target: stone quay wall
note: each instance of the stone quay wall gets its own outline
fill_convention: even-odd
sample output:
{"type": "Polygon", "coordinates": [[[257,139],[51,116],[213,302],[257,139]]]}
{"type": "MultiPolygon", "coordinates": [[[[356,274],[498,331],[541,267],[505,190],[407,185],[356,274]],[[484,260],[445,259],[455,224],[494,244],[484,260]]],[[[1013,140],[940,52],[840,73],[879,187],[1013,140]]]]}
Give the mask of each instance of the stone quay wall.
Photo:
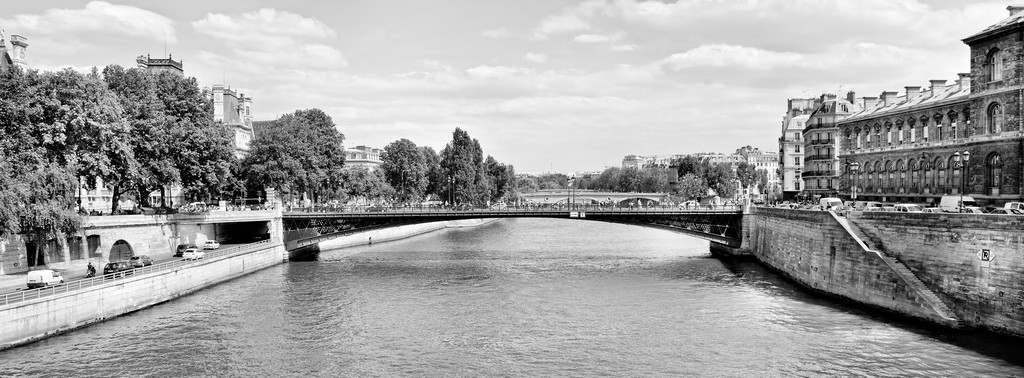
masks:
{"type": "Polygon", "coordinates": [[[192,265],[119,279],[96,286],[0,306],[0,350],[24,344],[155,305],[228,280],[284,262],[287,254],[279,236],[257,250],[200,261],[192,265]]]}
{"type": "Polygon", "coordinates": [[[912,280],[893,267],[892,263],[876,252],[868,249],[841,220],[829,212],[766,208],[756,208],[744,215],[743,249],[754,255],[759,261],[811,289],[908,316],[951,326],[956,326],[956,320],[944,316],[912,280]]]}
{"type": "Polygon", "coordinates": [[[1024,264],[1024,217],[976,214],[951,214],[867,212],[850,214],[850,219],[860,227],[868,237],[886,253],[899,259],[922,281],[945,300],[951,308],[967,325],[1020,336],[1024,335],[1024,264]]]}

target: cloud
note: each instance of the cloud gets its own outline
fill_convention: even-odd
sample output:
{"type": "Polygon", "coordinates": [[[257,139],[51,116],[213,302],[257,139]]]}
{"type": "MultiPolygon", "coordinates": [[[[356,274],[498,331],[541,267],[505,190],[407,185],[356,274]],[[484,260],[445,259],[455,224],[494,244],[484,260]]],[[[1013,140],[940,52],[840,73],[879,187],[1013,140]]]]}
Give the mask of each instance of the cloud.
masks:
{"type": "Polygon", "coordinates": [[[616,45],[611,48],[614,51],[623,52],[634,51],[639,48],[639,46],[635,44],[623,44],[621,45],[616,45]]]}
{"type": "MultiPolygon", "coordinates": [[[[323,70],[340,69],[347,66],[347,61],[341,51],[321,41],[333,39],[338,33],[321,21],[293,13],[266,8],[251,12],[229,15],[211,13],[192,23],[193,28],[198,32],[213,37],[226,43],[229,55],[224,58],[246,64],[260,64],[272,71],[282,68],[323,70]]],[[[208,57],[221,53],[207,53],[208,57]]]]}
{"type": "Polygon", "coordinates": [[[736,67],[750,69],[769,70],[781,66],[797,66],[807,64],[805,57],[799,54],[784,52],[776,52],[747,47],[718,44],[714,45],[703,45],[682,53],[674,54],[665,60],[665,65],[671,70],[682,70],[687,68],[700,66],[723,67],[736,67]]]}
{"type": "Polygon", "coordinates": [[[544,39],[549,35],[569,32],[586,30],[590,29],[590,25],[579,16],[574,14],[563,14],[550,16],[543,20],[539,26],[535,28],[534,33],[535,38],[544,39]]]}
{"type": "Polygon", "coordinates": [[[19,14],[10,19],[0,19],[0,23],[9,31],[29,37],[58,36],[62,39],[85,41],[94,35],[118,36],[124,39],[136,40],[142,38],[152,42],[160,42],[177,43],[177,38],[173,21],[165,16],[143,9],[128,5],[116,5],[101,1],[88,2],[83,9],[49,9],[39,14],[19,14]]]}
{"type": "Polygon", "coordinates": [[[536,63],[543,63],[547,61],[547,56],[544,54],[534,53],[530,52],[525,55],[524,59],[536,63]]]}
{"type": "Polygon", "coordinates": [[[483,37],[490,38],[504,38],[510,36],[510,32],[505,28],[497,28],[495,29],[484,30],[481,34],[483,37]]]}

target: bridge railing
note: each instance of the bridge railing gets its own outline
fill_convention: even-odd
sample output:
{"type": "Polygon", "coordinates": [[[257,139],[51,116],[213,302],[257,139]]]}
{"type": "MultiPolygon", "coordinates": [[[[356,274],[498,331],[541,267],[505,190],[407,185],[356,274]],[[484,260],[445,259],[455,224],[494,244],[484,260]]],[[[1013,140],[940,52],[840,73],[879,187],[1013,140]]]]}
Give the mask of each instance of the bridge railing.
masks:
{"type": "Polygon", "coordinates": [[[0,306],[27,300],[45,297],[100,285],[110,282],[114,279],[175,269],[197,264],[212,259],[249,253],[267,247],[272,241],[268,239],[253,243],[221,249],[206,251],[203,260],[177,260],[94,277],[80,279],[56,285],[33,289],[22,290],[16,293],[5,294],[0,301],[0,306]]]}
{"type": "Polygon", "coordinates": [[[480,207],[457,206],[453,207],[429,206],[394,206],[334,207],[330,206],[312,207],[284,207],[284,213],[368,213],[391,212],[440,214],[486,212],[577,212],[594,211],[617,212],[667,212],[690,211],[742,211],[742,205],[702,205],[680,206],[626,206],[604,205],[577,205],[573,206],[559,205],[518,205],[520,206],[480,207]]]}

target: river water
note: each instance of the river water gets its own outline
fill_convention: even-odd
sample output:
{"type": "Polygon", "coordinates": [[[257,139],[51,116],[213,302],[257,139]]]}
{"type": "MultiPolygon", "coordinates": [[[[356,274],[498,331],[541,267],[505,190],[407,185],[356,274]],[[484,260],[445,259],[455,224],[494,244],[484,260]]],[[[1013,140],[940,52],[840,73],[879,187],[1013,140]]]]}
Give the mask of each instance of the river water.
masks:
{"type": "Polygon", "coordinates": [[[804,291],[753,261],[722,260],[710,257],[707,242],[667,231],[586,221],[530,219],[506,219],[474,228],[445,230],[395,242],[321,252],[319,261],[289,263],[261,271],[142,311],[0,353],[0,377],[171,376],[266,377],[404,376],[423,377],[448,376],[744,376],[1024,376],[1024,342],[984,333],[957,332],[922,325],[804,291]]]}

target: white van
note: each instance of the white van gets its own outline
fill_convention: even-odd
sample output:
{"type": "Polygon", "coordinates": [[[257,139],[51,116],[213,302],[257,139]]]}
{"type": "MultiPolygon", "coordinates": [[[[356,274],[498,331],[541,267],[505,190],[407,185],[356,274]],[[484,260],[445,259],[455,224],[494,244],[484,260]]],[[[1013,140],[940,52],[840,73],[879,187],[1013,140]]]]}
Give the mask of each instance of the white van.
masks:
{"type": "Polygon", "coordinates": [[[966,196],[962,197],[964,203],[960,204],[961,196],[955,195],[950,196],[942,196],[938,207],[945,212],[951,212],[956,213],[961,212],[962,207],[977,207],[977,203],[972,197],[966,196]]]}
{"type": "Polygon", "coordinates": [[[27,287],[30,289],[40,287],[45,287],[51,285],[62,284],[64,281],[60,273],[52,270],[35,270],[28,272],[27,281],[27,287]]]}
{"type": "Polygon", "coordinates": [[[1009,209],[1024,211],[1024,202],[1008,202],[1004,204],[1004,209],[1006,209],[1011,210],[1009,209]]]}
{"type": "Polygon", "coordinates": [[[837,211],[843,209],[843,201],[838,198],[831,197],[827,198],[821,198],[818,203],[822,210],[833,211],[837,211]]]}

